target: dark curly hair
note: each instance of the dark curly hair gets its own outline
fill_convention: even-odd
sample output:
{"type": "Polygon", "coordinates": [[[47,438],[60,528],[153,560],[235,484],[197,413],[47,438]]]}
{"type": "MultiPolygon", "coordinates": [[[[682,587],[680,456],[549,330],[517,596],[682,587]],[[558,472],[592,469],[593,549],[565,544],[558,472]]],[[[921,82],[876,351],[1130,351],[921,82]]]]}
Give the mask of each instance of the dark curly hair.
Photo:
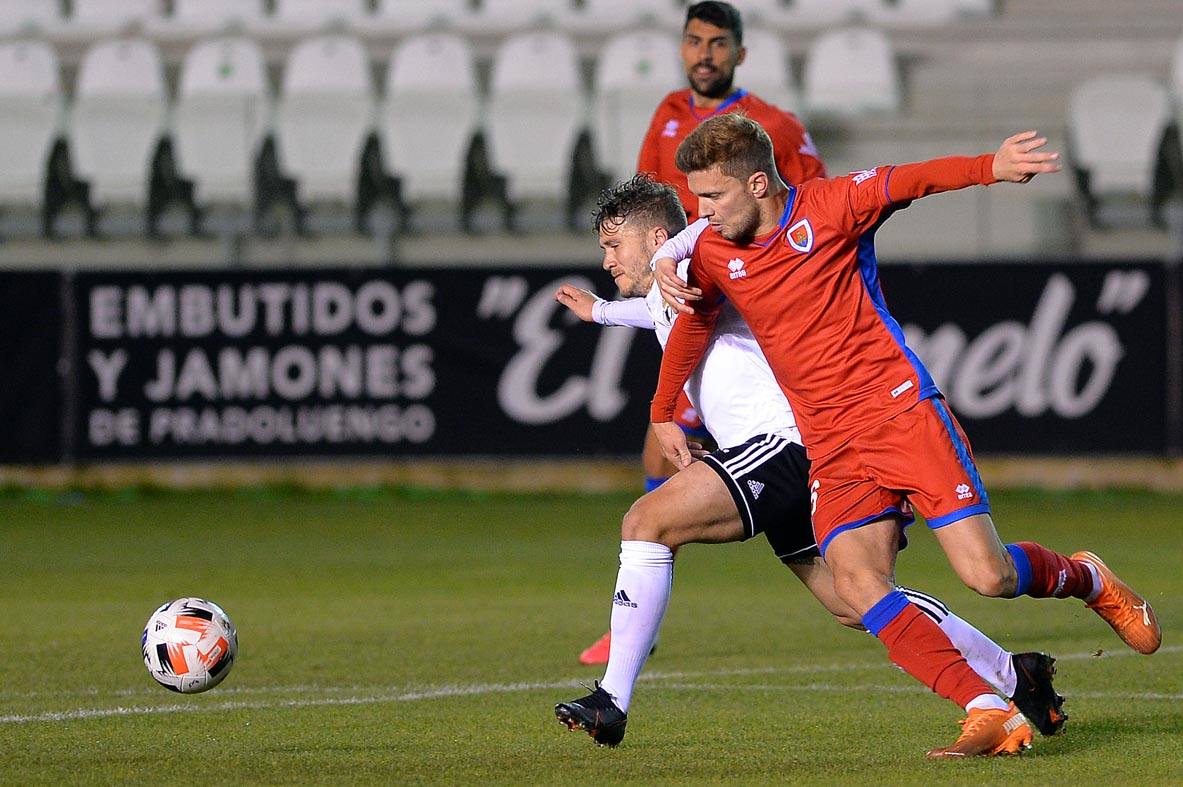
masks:
{"type": "Polygon", "coordinates": [[[714,0],[708,0],[690,5],[687,10],[686,25],[692,20],[697,19],[725,30],[731,31],[734,36],[736,45],[742,45],[743,39],[743,25],[740,13],[734,6],[726,2],[718,2],[714,0]]]}
{"type": "Polygon", "coordinates": [[[646,173],[638,174],[603,191],[598,199],[593,216],[593,230],[598,231],[607,224],[620,224],[628,220],[642,219],[648,226],[661,225],[671,237],[686,227],[686,214],[675,189],[667,184],[658,181],[646,173]]]}

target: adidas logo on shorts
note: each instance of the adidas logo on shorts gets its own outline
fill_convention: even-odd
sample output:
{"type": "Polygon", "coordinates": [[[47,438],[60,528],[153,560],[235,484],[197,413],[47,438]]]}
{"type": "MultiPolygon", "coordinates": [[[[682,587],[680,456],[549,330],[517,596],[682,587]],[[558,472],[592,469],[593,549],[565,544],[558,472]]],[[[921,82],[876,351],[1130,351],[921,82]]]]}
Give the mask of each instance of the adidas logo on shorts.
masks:
{"type": "Polygon", "coordinates": [[[748,479],[747,484],[754,499],[758,499],[765,486],[762,482],[748,479]]]}

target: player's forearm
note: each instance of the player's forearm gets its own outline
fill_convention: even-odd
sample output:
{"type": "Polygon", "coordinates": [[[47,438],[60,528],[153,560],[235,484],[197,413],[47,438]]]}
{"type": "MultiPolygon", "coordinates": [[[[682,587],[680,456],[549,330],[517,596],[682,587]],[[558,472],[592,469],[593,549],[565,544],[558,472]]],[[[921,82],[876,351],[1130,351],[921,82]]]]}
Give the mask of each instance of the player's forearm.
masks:
{"type": "Polygon", "coordinates": [[[694,314],[681,316],[675,322],[663,355],[657,388],[651,404],[651,422],[660,423],[672,420],[675,414],[679,394],[705,352],[712,334],[715,315],[694,314]]]}
{"type": "Polygon", "coordinates": [[[989,185],[997,182],[992,173],[993,153],[974,157],[947,157],[921,162],[894,166],[889,171],[885,188],[889,203],[904,202],[933,194],[960,189],[976,185],[989,185]]]}
{"type": "Polygon", "coordinates": [[[654,329],[655,325],[644,298],[630,298],[617,301],[597,300],[592,307],[592,317],[594,322],[607,326],[624,326],[650,330],[654,329]]]}
{"type": "Polygon", "coordinates": [[[689,258],[699,237],[708,225],[707,220],[701,219],[692,223],[672,237],[668,238],[653,256],[651,266],[657,260],[663,258],[672,259],[676,262],[689,258]]]}

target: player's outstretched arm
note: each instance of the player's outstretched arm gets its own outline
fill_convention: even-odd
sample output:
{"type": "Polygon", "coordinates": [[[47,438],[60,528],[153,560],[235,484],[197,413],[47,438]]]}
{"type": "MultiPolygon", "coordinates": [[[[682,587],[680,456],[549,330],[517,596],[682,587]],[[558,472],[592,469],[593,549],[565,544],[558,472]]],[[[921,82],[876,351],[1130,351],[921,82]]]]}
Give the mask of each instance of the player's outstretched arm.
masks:
{"type": "Polygon", "coordinates": [[[1054,173],[1061,170],[1058,153],[1041,150],[1047,142],[1046,137],[1040,137],[1035,130],[1019,133],[1007,138],[994,155],[992,173],[996,180],[1009,182],[1026,183],[1038,174],[1054,173]]]}
{"type": "Polygon", "coordinates": [[[569,284],[562,284],[555,294],[555,300],[565,306],[581,320],[611,327],[619,326],[650,330],[655,330],[655,323],[644,298],[637,297],[613,301],[605,300],[588,291],[569,284]]]}
{"type": "Polygon", "coordinates": [[[593,322],[593,307],[599,297],[588,291],[570,284],[562,284],[555,293],[555,300],[566,307],[580,319],[585,322],[593,322]]]}
{"type": "MultiPolygon", "coordinates": [[[[888,203],[897,204],[921,198],[928,195],[957,190],[976,185],[989,185],[1000,181],[1027,182],[1037,174],[1060,171],[1059,154],[1040,150],[1048,141],[1032,130],[1008,137],[996,153],[973,157],[953,156],[891,167],[888,174],[886,192],[888,203]]],[[[873,205],[870,211],[861,211],[865,222],[880,219],[878,209],[882,205],[873,205]]]]}

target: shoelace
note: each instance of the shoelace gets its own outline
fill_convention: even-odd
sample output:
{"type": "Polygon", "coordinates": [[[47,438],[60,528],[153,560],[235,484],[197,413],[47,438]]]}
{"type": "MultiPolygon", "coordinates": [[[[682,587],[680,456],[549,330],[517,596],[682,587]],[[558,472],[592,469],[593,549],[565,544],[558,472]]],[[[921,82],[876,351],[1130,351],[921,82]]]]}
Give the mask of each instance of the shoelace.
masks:
{"type": "MultiPolygon", "coordinates": [[[[1144,623],[1145,618],[1144,614],[1134,609],[1132,604],[1127,602],[1118,591],[1114,590],[1109,598],[1105,601],[1097,600],[1091,606],[1096,610],[1105,612],[1116,622],[1123,627],[1144,623]]],[[[1103,591],[1102,598],[1106,596],[1103,591]]]]}
{"type": "Polygon", "coordinates": [[[1102,589],[1096,600],[1087,605],[1094,609],[1116,613],[1122,623],[1129,623],[1139,616],[1134,611],[1132,602],[1116,584],[1110,584],[1098,568],[1098,574],[1101,578],[1102,589]]]}
{"type": "Polygon", "coordinates": [[[972,714],[958,722],[962,729],[961,735],[959,736],[958,741],[973,735],[982,727],[989,723],[992,715],[990,711],[984,711],[976,714],[972,714]]]}
{"type": "Polygon", "coordinates": [[[587,696],[578,701],[582,704],[605,708],[615,705],[611,696],[607,691],[602,689],[599,681],[595,681],[591,687],[581,682],[579,684],[590,692],[587,696]]]}

